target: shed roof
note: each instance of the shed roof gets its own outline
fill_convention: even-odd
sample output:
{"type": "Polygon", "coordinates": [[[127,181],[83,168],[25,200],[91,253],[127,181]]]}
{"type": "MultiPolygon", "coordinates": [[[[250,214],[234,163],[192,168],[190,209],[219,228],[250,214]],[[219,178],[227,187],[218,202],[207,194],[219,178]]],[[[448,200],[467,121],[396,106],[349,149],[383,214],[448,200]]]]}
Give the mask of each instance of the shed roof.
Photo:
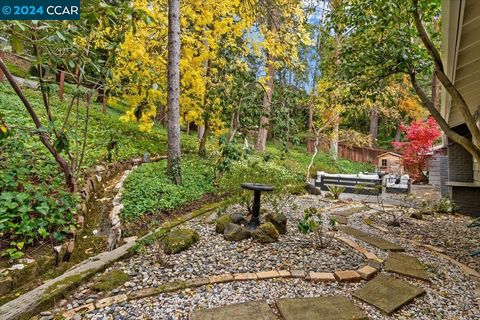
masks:
{"type": "Polygon", "coordinates": [[[396,157],[403,158],[403,155],[393,152],[387,152],[383,153],[377,156],[377,158],[383,157],[383,156],[387,155],[391,155],[396,157]]]}

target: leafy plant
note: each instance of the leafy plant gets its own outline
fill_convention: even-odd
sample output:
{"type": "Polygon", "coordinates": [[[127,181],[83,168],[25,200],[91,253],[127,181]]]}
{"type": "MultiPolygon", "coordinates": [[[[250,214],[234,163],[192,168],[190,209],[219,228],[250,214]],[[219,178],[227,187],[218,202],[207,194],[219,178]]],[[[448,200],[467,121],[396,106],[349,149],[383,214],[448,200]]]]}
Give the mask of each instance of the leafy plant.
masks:
{"type": "Polygon", "coordinates": [[[451,214],[458,210],[458,206],[450,199],[445,197],[437,201],[439,202],[434,203],[433,208],[434,211],[440,213],[444,213],[451,214]]]}
{"type": "MultiPolygon", "coordinates": [[[[301,233],[305,234],[314,233],[315,243],[318,248],[325,248],[329,246],[334,236],[334,232],[327,233],[324,226],[323,216],[316,207],[311,207],[304,210],[304,215],[302,219],[298,222],[298,228],[301,233]]],[[[330,226],[330,230],[334,231],[336,223],[335,219],[329,217],[328,225],[330,226]]]]}
{"type": "Polygon", "coordinates": [[[225,172],[231,172],[234,163],[242,158],[242,153],[237,146],[233,143],[229,143],[227,137],[223,136],[219,138],[219,142],[220,150],[221,155],[216,164],[215,169],[215,175],[217,179],[221,177],[225,172]]]}
{"type": "Polygon", "coordinates": [[[131,173],[126,180],[124,186],[124,191],[122,195],[124,207],[121,213],[122,218],[128,220],[133,220],[143,215],[154,213],[161,211],[170,211],[180,206],[198,199],[208,193],[216,191],[213,185],[213,172],[208,167],[205,162],[196,158],[185,158],[183,161],[183,175],[182,184],[178,185],[172,182],[166,174],[166,161],[144,164],[131,173]]]}
{"type": "Polygon", "coordinates": [[[341,186],[330,185],[329,184],[328,189],[330,193],[336,201],[337,200],[338,200],[341,194],[345,191],[345,187],[341,186]]]}

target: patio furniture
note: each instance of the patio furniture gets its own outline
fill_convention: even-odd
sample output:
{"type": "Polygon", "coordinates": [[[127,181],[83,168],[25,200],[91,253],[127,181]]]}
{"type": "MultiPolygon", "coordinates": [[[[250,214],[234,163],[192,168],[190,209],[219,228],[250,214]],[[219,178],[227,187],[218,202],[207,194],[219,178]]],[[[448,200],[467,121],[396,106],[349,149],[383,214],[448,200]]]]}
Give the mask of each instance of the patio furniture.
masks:
{"type": "Polygon", "coordinates": [[[252,208],[252,215],[251,220],[247,223],[246,228],[250,231],[255,230],[260,224],[260,206],[261,192],[270,192],[274,190],[274,187],[272,186],[262,184],[250,183],[244,183],[240,186],[245,189],[254,191],[254,196],[252,208]]]}
{"type": "Polygon", "coordinates": [[[348,193],[352,193],[368,195],[377,195],[382,193],[382,180],[378,174],[365,174],[361,173],[357,174],[328,174],[324,172],[317,172],[317,179],[315,182],[315,186],[320,187],[321,190],[325,191],[329,191],[329,186],[341,186],[345,188],[344,192],[348,193]]]}
{"type": "Polygon", "coordinates": [[[403,175],[399,178],[395,175],[387,175],[386,174],[384,182],[385,180],[386,193],[410,193],[411,189],[411,180],[407,174],[403,175]]]}

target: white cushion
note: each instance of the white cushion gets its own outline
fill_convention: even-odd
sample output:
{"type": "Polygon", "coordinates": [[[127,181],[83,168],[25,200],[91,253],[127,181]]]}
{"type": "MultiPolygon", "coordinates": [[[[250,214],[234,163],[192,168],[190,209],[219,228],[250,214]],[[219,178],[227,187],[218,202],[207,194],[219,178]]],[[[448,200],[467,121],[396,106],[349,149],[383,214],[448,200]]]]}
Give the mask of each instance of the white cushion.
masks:
{"type": "Polygon", "coordinates": [[[379,179],[379,176],[376,174],[359,174],[358,177],[364,179],[379,179]]]}
{"type": "Polygon", "coordinates": [[[408,189],[408,185],[402,184],[388,183],[387,182],[386,187],[390,188],[403,189],[408,189]]]}
{"type": "Polygon", "coordinates": [[[339,176],[342,178],[357,178],[357,174],[340,174],[339,176]]]}
{"type": "Polygon", "coordinates": [[[403,184],[408,184],[409,178],[409,176],[407,175],[403,175],[400,179],[400,183],[403,184]]]}

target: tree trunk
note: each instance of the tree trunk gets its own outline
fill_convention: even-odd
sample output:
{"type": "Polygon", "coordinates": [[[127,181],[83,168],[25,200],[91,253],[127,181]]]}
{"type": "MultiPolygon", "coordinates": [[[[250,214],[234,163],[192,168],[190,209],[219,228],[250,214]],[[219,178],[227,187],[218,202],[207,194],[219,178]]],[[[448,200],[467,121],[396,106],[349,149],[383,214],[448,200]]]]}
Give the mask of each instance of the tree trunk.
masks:
{"type": "Polygon", "coordinates": [[[418,96],[419,96],[423,106],[427,109],[437,122],[444,133],[454,142],[462,146],[466,150],[480,163],[480,149],[472,141],[461,135],[452,130],[447,122],[440,113],[439,110],[435,109],[433,103],[419,85],[416,79],[416,75],[412,72],[410,75],[411,82],[418,96]]]}
{"type": "Polygon", "coordinates": [[[432,101],[436,109],[439,110],[440,104],[440,83],[437,76],[436,76],[435,72],[433,72],[432,81],[432,101]]]}
{"type": "MultiPolygon", "coordinates": [[[[339,136],[340,114],[336,110],[334,112],[336,113],[334,117],[333,132],[331,141],[330,152],[331,155],[334,160],[338,160],[338,155],[339,145],[338,147],[339,140],[339,136]]],[[[334,54],[335,64],[336,69],[340,64],[340,52],[342,44],[342,40],[340,35],[336,33],[335,38],[336,45],[334,54]]],[[[333,101],[335,101],[337,97],[333,97],[333,101]]]]}
{"type": "Polygon", "coordinates": [[[201,157],[205,157],[206,155],[206,145],[207,143],[210,130],[210,122],[208,118],[206,118],[205,121],[205,127],[204,132],[200,141],[199,148],[199,154],[201,157]]]}
{"type": "MultiPolygon", "coordinates": [[[[206,157],[206,146],[210,130],[210,113],[209,102],[207,98],[208,92],[210,87],[209,82],[211,66],[211,60],[208,59],[205,63],[205,77],[206,81],[205,86],[205,93],[203,99],[203,106],[204,112],[203,116],[204,120],[204,131],[201,138],[199,146],[199,150],[198,152],[201,157],[206,157]]],[[[207,44],[208,48],[208,42],[207,44]]]]}
{"type": "Polygon", "coordinates": [[[308,106],[308,123],[307,128],[308,126],[308,131],[310,134],[313,130],[313,107],[312,103],[309,103],[308,106]]]}
{"type": "Polygon", "coordinates": [[[164,129],[166,126],[166,119],[167,115],[166,108],[165,104],[157,107],[156,121],[158,121],[162,126],[164,129]]]}
{"type": "Polygon", "coordinates": [[[167,81],[168,87],[167,97],[168,105],[168,142],[167,165],[167,173],[174,183],[180,184],[182,180],[181,161],[180,136],[180,118],[179,107],[180,85],[180,68],[179,64],[180,60],[180,0],[169,0],[168,5],[168,55],[168,77],[167,81]]]}
{"type": "MultiPolygon", "coordinates": [[[[38,130],[37,132],[39,136],[42,143],[47,149],[55,159],[55,160],[65,175],[65,180],[67,187],[68,191],[72,193],[75,192],[75,187],[76,187],[73,173],[68,163],[57,151],[53,146],[47,134],[44,130],[38,130]]],[[[1,69],[17,95],[21,100],[31,117],[37,129],[43,128],[40,120],[34,109],[20,88],[4,63],[3,59],[0,58],[0,69],[1,69]]]]}
{"type": "Polygon", "coordinates": [[[237,131],[240,123],[239,118],[239,114],[237,111],[233,111],[231,115],[231,119],[230,124],[228,136],[228,143],[231,143],[235,137],[237,131]]]}
{"type": "Polygon", "coordinates": [[[257,139],[255,145],[255,149],[258,151],[263,151],[265,150],[268,133],[270,112],[272,100],[272,96],[274,87],[275,69],[274,62],[274,58],[269,54],[267,55],[268,65],[268,80],[264,96],[263,103],[262,115],[260,119],[260,126],[258,132],[257,139]]]}
{"type": "Polygon", "coordinates": [[[330,153],[331,157],[335,160],[338,160],[339,142],[339,125],[340,121],[338,113],[334,116],[335,118],[333,125],[333,129],[330,146],[330,153]]]}
{"type": "Polygon", "coordinates": [[[396,142],[400,142],[401,138],[401,132],[402,134],[401,125],[400,123],[397,127],[394,140],[396,142]]]}
{"type": "MultiPolygon", "coordinates": [[[[437,77],[451,97],[452,105],[455,105],[459,110],[473,138],[474,143],[468,146],[458,142],[449,136],[449,138],[462,145],[476,159],[480,161],[480,149],[478,145],[480,142],[480,129],[474,117],[468,107],[467,103],[462,95],[450,80],[445,72],[442,60],[439,53],[422,23],[418,6],[418,0],[412,0],[414,8],[413,12],[414,22],[420,37],[425,47],[432,58],[435,66],[435,73],[437,77]]],[[[448,124],[442,117],[443,123],[439,122],[438,116],[442,115],[435,109],[433,101],[430,100],[425,96],[420,98],[423,99],[429,100],[428,105],[422,102],[436,120],[447,135],[448,134],[441,125],[445,125],[451,135],[453,131],[448,124]]],[[[410,73],[411,79],[416,81],[415,76],[415,72],[413,69],[410,73]]],[[[424,94],[423,90],[419,90],[424,94]]],[[[416,88],[417,93],[419,92],[416,88]]]]}
{"type": "Polygon", "coordinates": [[[378,112],[378,108],[376,105],[370,112],[370,126],[369,131],[371,138],[370,146],[376,146],[376,141],[378,137],[378,127],[379,121],[378,112]]]}
{"type": "Polygon", "coordinates": [[[197,136],[200,141],[203,137],[205,130],[205,126],[198,126],[197,131],[197,136]]]}

